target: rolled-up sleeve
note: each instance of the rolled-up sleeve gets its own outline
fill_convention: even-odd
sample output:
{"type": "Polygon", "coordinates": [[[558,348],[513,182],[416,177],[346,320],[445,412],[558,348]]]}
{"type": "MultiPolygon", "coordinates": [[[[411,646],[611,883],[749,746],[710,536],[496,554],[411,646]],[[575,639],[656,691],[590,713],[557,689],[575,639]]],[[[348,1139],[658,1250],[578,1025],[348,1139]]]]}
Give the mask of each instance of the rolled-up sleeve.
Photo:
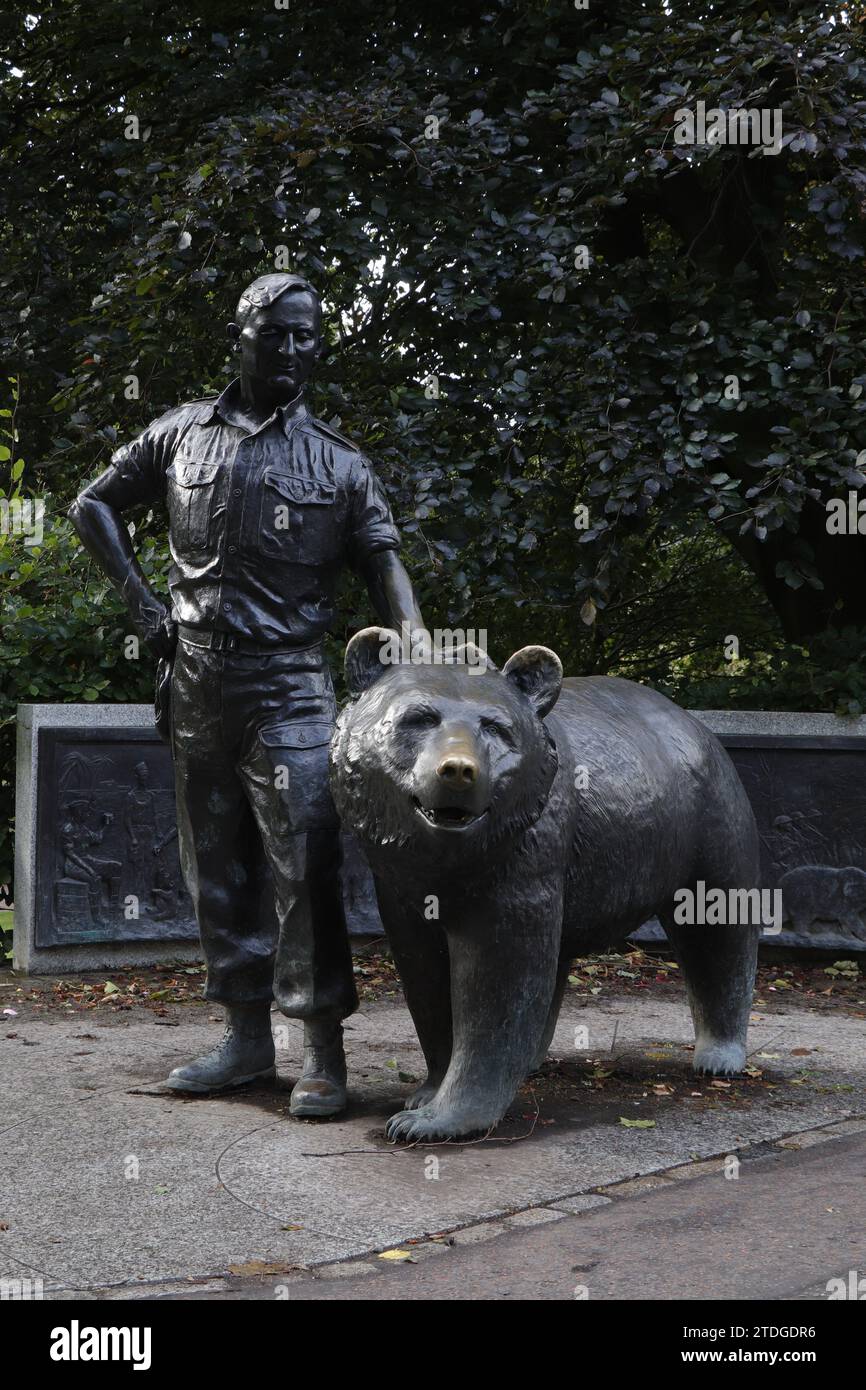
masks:
{"type": "Polygon", "coordinates": [[[165,470],[177,437],[177,411],[170,411],[165,415],[149,425],[133,440],[121,446],[112,454],[109,467],[86,489],[87,494],[107,503],[119,510],[158,502],[165,496],[165,470]]]}
{"type": "Polygon", "coordinates": [[[383,487],[366,458],[360,457],[353,463],[349,512],[348,541],[350,563],[356,568],[361,567],[368,558],[379,551],[400,548],[400,537],[383,487]]]}

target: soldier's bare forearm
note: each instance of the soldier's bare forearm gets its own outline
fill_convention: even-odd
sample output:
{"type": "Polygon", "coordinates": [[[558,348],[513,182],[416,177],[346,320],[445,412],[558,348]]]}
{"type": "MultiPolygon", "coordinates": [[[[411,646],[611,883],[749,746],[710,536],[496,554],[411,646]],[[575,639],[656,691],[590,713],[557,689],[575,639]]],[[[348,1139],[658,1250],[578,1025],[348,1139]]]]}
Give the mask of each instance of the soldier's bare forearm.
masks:
{"type": "Polygon", "coordinates": [[[137,560],[128,530],[119,511],[107,503],[90,496],[85,492],[78,497],[69,509],[68,516],[84,547],[115,586],[122,592],[130,579],[144,590],[148,587],[137,560]]]}
{"type": "Polygon", "coordinates": [[[140,568],[129,533],[119,510],[108,503],[85,493],[80,495],[69,509],[68,515],[85,548],[122,597],[134,622],[148,642],[159,655],[168,654],[174,641],[166,630],[170,615],[165,604],[153,591],[140,568]]]}
{"type": "Polygon", "coordinates": [[[398,632],[402,631],[402,623],[408,623],[411,632],[425,632],[425,625],[415,597],[411,581],[396,551],[388,549],[376,553],[370,557],[364,569],[364,574],[371,600],[378,615],[385,626],[398,632]]]}

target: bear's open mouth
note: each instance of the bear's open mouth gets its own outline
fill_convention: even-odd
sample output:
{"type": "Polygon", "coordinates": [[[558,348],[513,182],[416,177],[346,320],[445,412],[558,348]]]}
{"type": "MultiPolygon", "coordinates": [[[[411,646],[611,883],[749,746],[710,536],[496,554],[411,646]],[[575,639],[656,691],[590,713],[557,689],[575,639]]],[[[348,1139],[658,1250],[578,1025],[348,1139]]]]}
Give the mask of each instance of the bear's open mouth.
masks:
{"type": "Polygon", "coordinates": [[[417,798],[413,797],[413,802],[416,812],[421,815],[427,823],[437,828],[456,829],[465,829],[479,821],[487,814],[487,809],[477,814],[460,807],[444,807],[428,808],[423,806],[417,798]]]}

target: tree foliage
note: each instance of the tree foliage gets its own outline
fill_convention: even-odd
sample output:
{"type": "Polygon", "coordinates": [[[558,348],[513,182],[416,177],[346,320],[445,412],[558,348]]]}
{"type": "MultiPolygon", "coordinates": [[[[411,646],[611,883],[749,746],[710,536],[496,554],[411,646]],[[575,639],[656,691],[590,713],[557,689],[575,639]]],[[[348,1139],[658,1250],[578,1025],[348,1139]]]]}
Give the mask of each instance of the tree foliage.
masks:
{"type": "MultiPolygon", "coordinates": [[[[223,330],[241,286],[280,263],[308,274],[324,290],[331,348],[311,405],[365,446],[388,486],[428,623],[486,626],[494,657],[529,639],[555,644],[571,671],[614,670],[660,683],[684,700],[715,690],[721,700],[783,703],[793,673],[792,699],[826,708],[859,704],[856,658],[866,620],[865,537],[827,535],[824,501],[864,486],[866,133],[865,5],[608,0],[580,10],[569,0],[489,0],[485,3],[292,3],[288,9],[214,0],[202,6],[112,0],[97,11],[75,0],[34,9],[11,0],[0,23],[5,37],[0,127],[4,152],[0,334],[10,370],[23,384],[18,422],[27,488],[63,506],[117,445],[172,403],[222,387],[229,365],[223,330]],[[746,146],[677,145],[677,111],[697,104],[780,110],[785,143],[775,157],[746,146]],[[741,666],[723,660],[725,635],[740,637],[741,666]],[[573,525],[580,505],[589,508],[586,529],[573,525]]],[[[46,587],[68,583],[89,617],[74,633],[35,602],[34,581],[8,556],[3,641],[20,662],[32,637],[20,609],[39,609],[56,665],[90,658],[106,600],[104,585],[73,556],[61,521],[42,557],[46,587]]],[[[93,668],[109,674],[104,699],[142,690],[102,648],[93,668]]],[[[357,591],[348,592],[346,629],[366,611],[357,591]]],[[[140,536],[158,538],[165,518],[140,518],[140,536]]],[[[40,698],[63,697],[40,666],[40,698]]],[[[109,605],[109,630],[125,626],[109,605]]]]}

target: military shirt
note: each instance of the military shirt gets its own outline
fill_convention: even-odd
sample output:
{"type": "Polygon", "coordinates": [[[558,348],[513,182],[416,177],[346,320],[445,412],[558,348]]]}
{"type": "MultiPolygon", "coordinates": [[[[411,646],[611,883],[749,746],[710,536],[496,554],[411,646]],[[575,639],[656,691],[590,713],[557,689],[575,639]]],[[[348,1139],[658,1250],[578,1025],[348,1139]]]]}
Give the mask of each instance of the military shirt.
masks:
{"type": "Polygon", "coordinates": [[[119,508],[165,500],[169,516],[169,540],[172,563],[169,579],[173,619],[189,626],[223,631],[266,644],[309,644],[321,638],[333,619],[336,580],[344,563],[358,570],[374,552],[399,548],[400,541],[384,491],[367,460],[353,443],[309,414],[300,399],[280,408],[254,432],[232,421],[232,404],[239,400],[237,379],[217,398],[189,402],[172,409],[112,455],[111,465],[87,491],[119,508]]]}

